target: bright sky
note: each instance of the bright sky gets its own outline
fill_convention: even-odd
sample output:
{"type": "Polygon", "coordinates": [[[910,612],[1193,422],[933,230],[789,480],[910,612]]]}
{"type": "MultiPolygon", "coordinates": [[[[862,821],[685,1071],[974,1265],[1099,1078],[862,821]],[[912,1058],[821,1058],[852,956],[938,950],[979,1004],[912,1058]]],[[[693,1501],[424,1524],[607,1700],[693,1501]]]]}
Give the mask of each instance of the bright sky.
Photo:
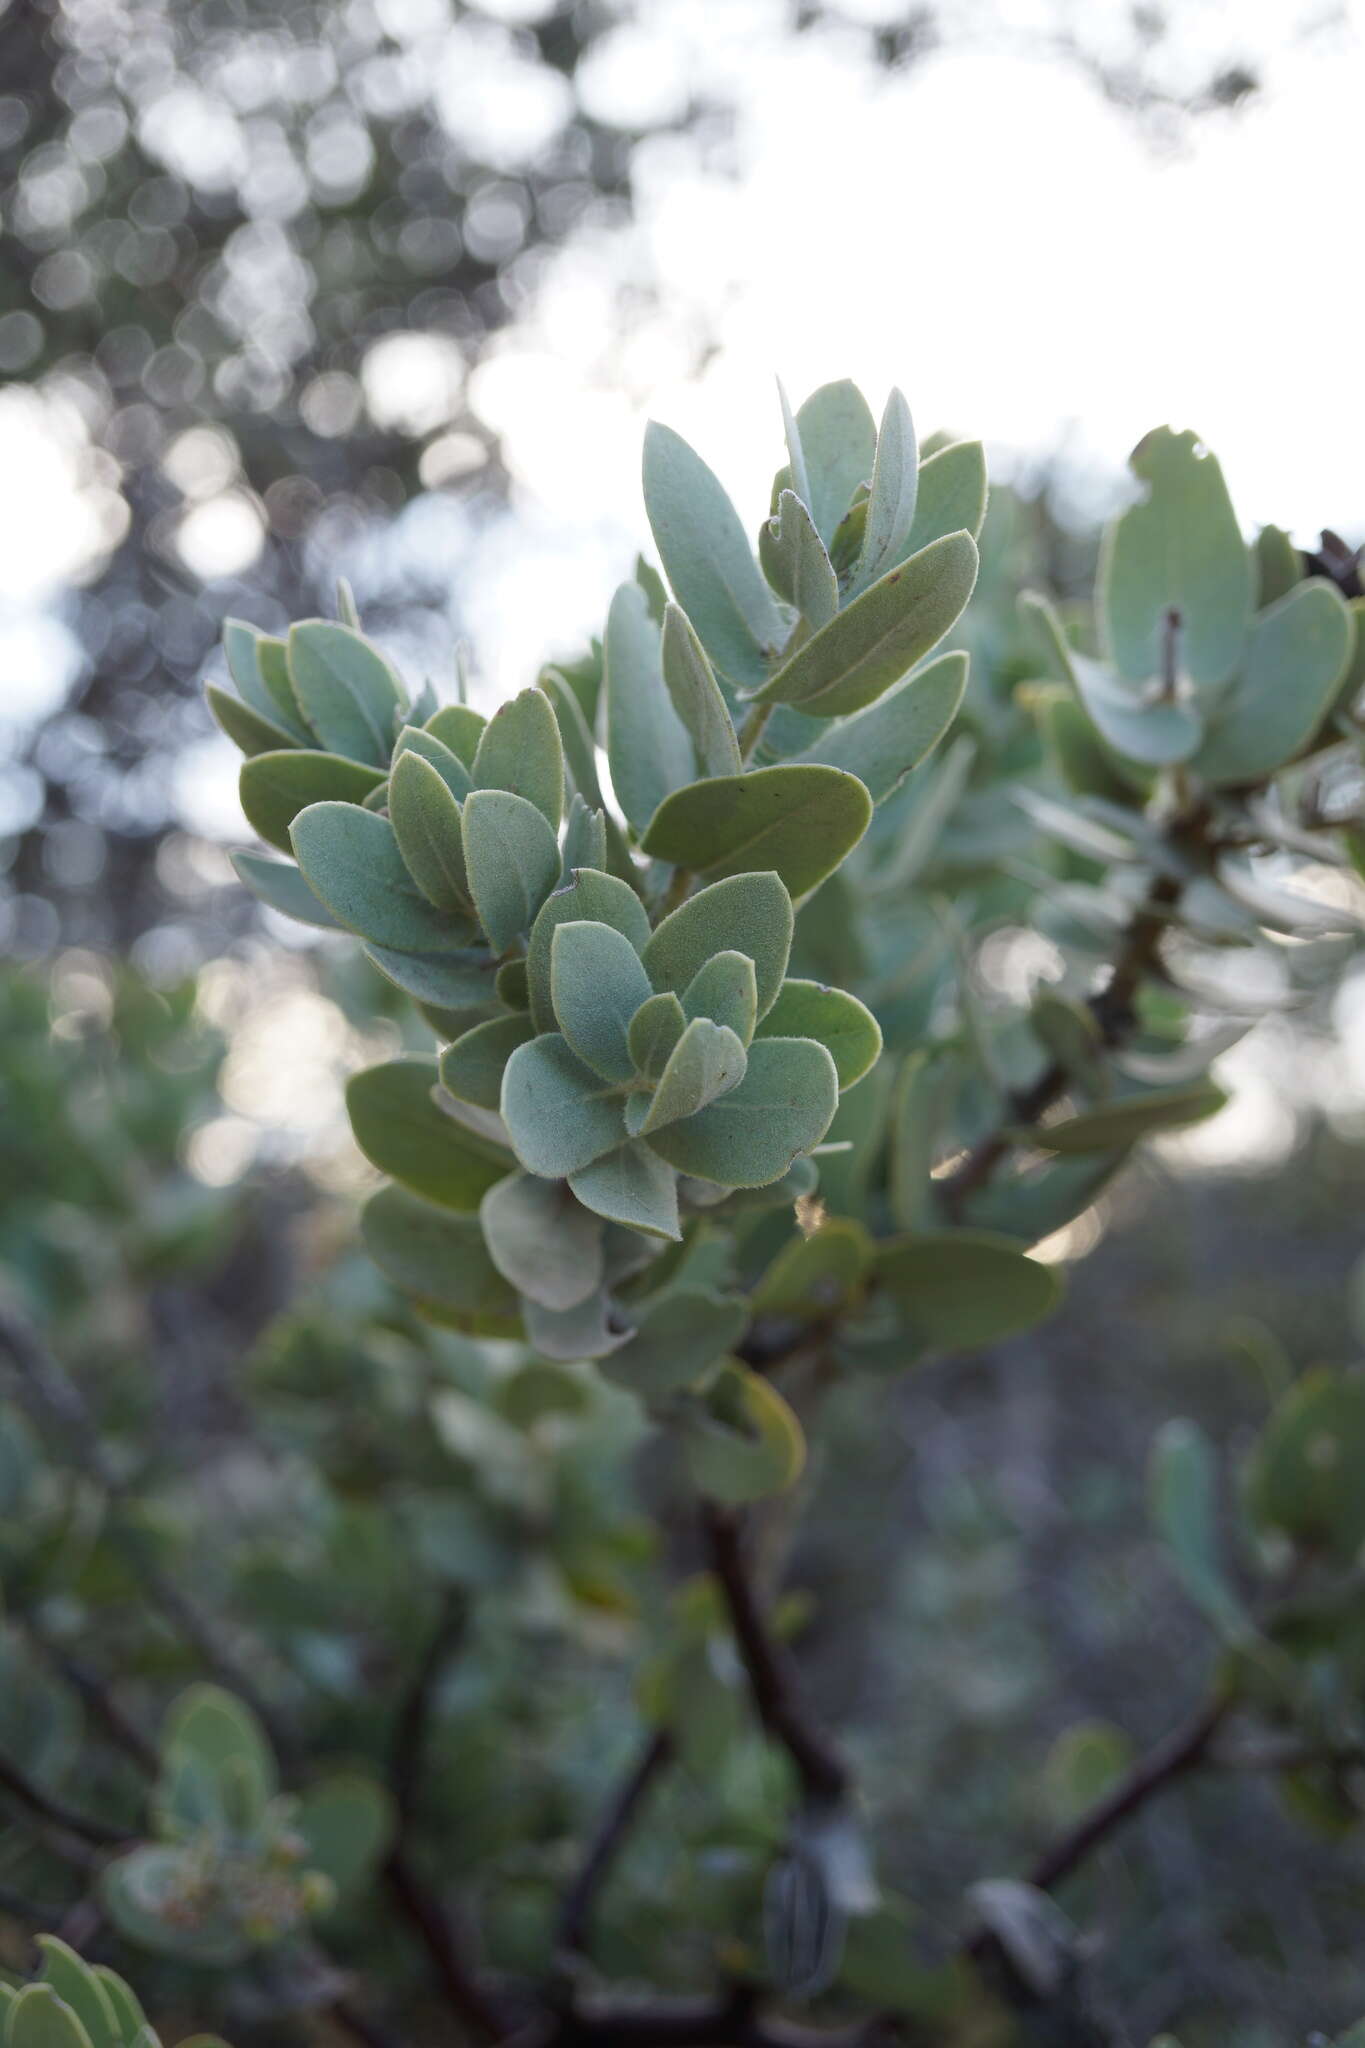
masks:
{"type": "MultiPolygon", "coordinates": [[[[1305,8],[1288,0],[1242,0],[1236,22],[1250,49],[1269,50],[1268,89],[1239,114],[1193,121],[1177,153],[1161,153],[1071,65],[1026,54],[1031,0],[995,5],[1013,33],[935,55],[903,72],[875,73],[836,36],[752,40],[768,0],[710,6],[655,0],[613,38],[585,85],[604,111],[715,84],[738,100],[737,177],[704,174],[688,146],[662,139],[640,152],[636,224],[561,255],[531,316],[507,332],[473,379],[477,407],[502,433],[517,488],[512,517],[461,547],[463,617],[491,696],[523,686],[541,660],[599,627],[613,586],[646,536],[638,485],[640,430],[651,413],[667,418],[705,451],[756,526],[781,446],[773,374],[798,398],[826,377],[853,374],[878,408],[891,382],[904,387],[920,426],[985,436],[997,470],[1060,446],[1111,492],[1131,444],[1159,420],[1194,426],[1219,450],[1247,523],[1273,518],[1310,538],[1322,523],[1365,528],[1365,430],[1358,402],[1360,109],[1365,106],[1365,0],[1324,12],[1338,24],[1276,51],[1305,8]],[[658,305],[621,326],[617,288],[627,276],[652,282],[658,305]]],[[[0,396],[0,469],[26,486],[0,495],[0,639],[11,717],[37,713],[61,685],[41,610],[118,530],[117,480],[89,467],[75,420],[17,389],[0,396]]],[[[224,490],[188,504],[181,548],[200,573],[244,569],[258,546],[259,523],[243,494],[224,490]]],[[[433,355],[430,378],[401,341],[366,367],[364,397],[377,413],[436,383],[453,390],[451,364],[433,355]]],[[[1223,12],[1186,1],[1180,24],[1196,59],[1223,12]]],[[[449,521],[409,520],[405,545],[452,552],[449,521]]],[[[224,744],[221,778],[225,814],[236,811],[224,744]]],[[[1093,0],[1086,32],[1122,9],[1093,0]]],[[[958,0],[964,21],[983,0],[958,0]]]]}
{"type": "MultiPolygon", "coordinates": [[[[878,406],[892,382],[904,388],[920,426],[984,436],[998,469],[1060,445],[1112,486],[1140,434],[1163,420],[1194,427],[1221,453],[1239,509],[1250,524],[1272,519],[1312,538],[1322,524],[1365,527],[1365,422],[1349,395],[1363,303],[1344,223],[1357,206],[1365,80],[1365,8],[1355,5],[1354,31],[1279,57],[1259,105],[1195,125],[1182,152],[1162,155],[1073,68],[1019,55],[950,51],[892,78],[831,66],[827,49],[788,42],[745,110],[741,179],[677,176],[667,147],[645,157],[639,222],[628,251],[606,244],[562,258],[533,319],[507,337],[474,378],[479,405],[504,432],[533,546],[547,551],[545,605],[509,608],[501,573],[473,595],[475,635],[501,692],[526,678],[546,637],[593,626],[625,554],[619,529],[642,538],[637,456],[643,419],[662,415],[703,449],[755,525],[781,452],[773,373],[798,397],[826,378],[852,374],[878,406]],[[610,291],[625,259],[658,280],[660,312],[615,332],[610,291]],[[695,376],[691,340],[713,332],[719,345],[695,376]]],[[[1282,12],[1276,0],[1244,0],[1243,15],[1282,12]]]]}

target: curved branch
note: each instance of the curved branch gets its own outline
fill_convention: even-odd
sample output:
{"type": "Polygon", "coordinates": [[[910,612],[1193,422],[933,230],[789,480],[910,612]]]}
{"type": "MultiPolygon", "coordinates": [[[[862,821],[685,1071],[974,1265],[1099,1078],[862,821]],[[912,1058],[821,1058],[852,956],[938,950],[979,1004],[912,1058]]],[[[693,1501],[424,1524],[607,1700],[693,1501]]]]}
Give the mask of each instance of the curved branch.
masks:
{"type": "Polygon", "coordinates": [[[836,1745],[809,1715],[801,1699],[796,1674],[789,1658],[772,1636],[745,1566],[740,1518],[710,1503],[703,1506],[703,1525],[709,1558],[727,1607],[757,1713],[764,1728],[790,1754],[809,1802],[837,1804],[847,1795],[851,1783],[849,1770],[836,1745]]]}
{"type": "Polygon", "coordinates": [[[580,1866],[563,1899],[556,1925],[556,1948],[568,1954],[586,1949],[592,1912],[598,1894],[654,1782],[672,1760],[675,1745],[671,1732],[662,1728],[653,1733],[603,1813],[580,1866]]]}
{"type": "MultiPolygon", "coordinates": [[[[1091,998],[1089,1006],[1105,1050],[1114,1050],[1127,1039],[1135,1023],[1134,1002],[1142,982],[1157,962],[1160,941],[1172,909],[1180,900],[1183,884],[1175,875],[1157,874],[1127,928],[1107,984],[1091,998]]],[[[1064,1065],[1053,1060],[1029,1087],[1013,1096],[1009,1122],[984,1135],[934,1186],[937,1198],[952,1220],[959,1219],[967,1202],[988,1183],[999,1165],[1015,1147],[1018,1126],[1035,1126],[1066,1093],[1072,1076],[1064,1065]]]]}

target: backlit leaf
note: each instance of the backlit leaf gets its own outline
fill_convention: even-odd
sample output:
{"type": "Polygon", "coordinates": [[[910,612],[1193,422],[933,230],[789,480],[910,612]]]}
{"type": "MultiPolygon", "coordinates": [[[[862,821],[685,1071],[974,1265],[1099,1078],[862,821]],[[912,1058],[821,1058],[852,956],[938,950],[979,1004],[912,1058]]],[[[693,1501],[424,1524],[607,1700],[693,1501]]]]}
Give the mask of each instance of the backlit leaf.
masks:
{"type": "Polygon", "coordinates": [[[872,816],[872,801],[859,779],[831,766],[807,763],[775,766],[693,783],[669,796],[654,815],[641,842],[645,853],[717,878],[770,869],[778,873],[793,898],[808,893],[839,865],[863,834],[872,816]]]}
{"type": "Polygon", "coordinates": [[[971,594],[977,571],[977,547],[968,533],[946,535],[882,576],[798,649],[754,695],[755,703],[788,703],[813,716],[830,717],[852,713],[875,701],[926,656],[960,616],[971,594]]]}
{"type": "Polygon", "coordinates": [[[734,683],[752,687],[764,678],[768,656],[780,645],[785,633],[782,618],[754,559],[742,523],[714,473],[674,430],[652,422],[645,435],[643,478],[646,510],[662,564],[676,599],[690,619],[712,661],[734,683]]]}
{"type": "Polygon", "coordinates": [[[790,952],[794,920],[791,899],[780,877],[774,873],[745,873],[715,883],[697,893],[663,919],[643,946],[642,957],[654,987],[682,995],[708,960],[719,951],[734,950],[745,954],[755,963],[758,1015],[764,1015],[778,994],[790,952]]]}
{"type": "Polygon", "coordinates": [[[557,839],[543,812],[523,797],[501,789],[476,788],[464,802],[462,820],[465,863],[475,907],[494,952],[504,952],[519,935],[528,932],[538,912],[560,880],[560,859],[557,839]]]}

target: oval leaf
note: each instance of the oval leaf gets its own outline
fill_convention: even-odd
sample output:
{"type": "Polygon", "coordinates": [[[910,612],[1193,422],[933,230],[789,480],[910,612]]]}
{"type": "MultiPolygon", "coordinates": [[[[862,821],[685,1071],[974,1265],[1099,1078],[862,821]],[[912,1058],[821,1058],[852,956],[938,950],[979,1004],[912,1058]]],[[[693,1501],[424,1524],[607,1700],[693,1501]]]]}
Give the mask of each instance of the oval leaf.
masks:
{"type": "Polygon", "coordinates": [[[872,801],[861,781],[836,768],[813,764],[775,766],[694,783],[668,797],[653,816],[641,843],[645,853],[718,879],[769,868],[777,873],[794,899],[807,894],[832,872],[863,836],[872,815],[872,801]]]}
{"type": "Polygon", "coordinates": [[[948,535],[882,576],[801,647],[753,697],[756,703],[791,703],[812,716],[831,717],[854,712],[875,701],[931,651],[964,610],[977,577],[977,549],[966,532],[948,535]]]}

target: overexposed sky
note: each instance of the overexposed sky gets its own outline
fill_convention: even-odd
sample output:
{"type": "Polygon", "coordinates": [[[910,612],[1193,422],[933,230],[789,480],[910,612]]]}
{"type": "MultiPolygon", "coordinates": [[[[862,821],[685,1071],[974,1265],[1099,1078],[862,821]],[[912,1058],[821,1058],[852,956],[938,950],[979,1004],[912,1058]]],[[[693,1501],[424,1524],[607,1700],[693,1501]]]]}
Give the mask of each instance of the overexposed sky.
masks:
{"type": "MultiPolygon", "coordinates": [[[[1323,523],[1365,529],[1365,431],[1359,405],[1361,108],[1365,108],[1365,0],[1324,7],[1317,32],[1283,39],[1314,19],[1304,0],[1240,0],[1235,33],[1266,59],[1266,89],[1238,112],[1194,119],[1166,149],[1069,62],[1036,53],[1059,0],[988,0],[1004,32],[954,41],[904,71],[872,71],[854,34],[779,35],[776,0],[645,0],[587,67],[579,88],[594,113],[667,112],[695,88],[735,100],[734,175],[706,171],[688,142],[662,137],[639,151],[635,222],[572,244],[552,264],[536,302],[472,375],[476,407],[501,432],[516,485],[512,517],[459,549],[458,600],[490,696],[524,686],[541,660],[599,627],[612,588],[647,535],[637,486],[640,432],[649,415],[665,417],[702,448],[756,527],[782,446],[773,375],[797,398],[829,376],[854,375],[878,409],[890,384],[903,386],[920,427],[984,436],[999,470],[1060,447],[1112,494],[1131,444],[1160,420],[1193,426],[1220,452],[1247,525],[1274,518],[1309,540],[1323,523]],[[619,290],[630,279],[650,288],[626,317],[619,290]]],[[[61,683],[43,613],[118,530],[117,478],[83,455],[78,420],[20,390],[0,395],[0,465],[26,487],[0,493],[0,648],[10,675],[9,717],[38,713],[61,683]]],[[[200,573],[246,568],[260,528],[240,491],[187,499],[181,548],[200,573]]],[[[402,342],[379,345],[362,381],[372,411],[459,397],[445,343],[427,366],[402,342]]],[[[1228,46],[1228,11],[1176,0],[1180,35],[1192,66],[1228,46]]],[[[195,805],[221,780],[224,817],[236,809],[227,747],[206,752],[193,779],[195,805]]],[[[1090,0],[1082,18],[1092,40],[1128,13],[1118,0],[1090,0]]],[[[409,520],[409,545],[440,550],[448,523],[409,520]]],[[[970,26],[987,0],[959,0],[944,16],[970,26]]],[[[491,0],[487,12],[509,18],[537,0],[491,0]]],[[[882,0],[861,0],[867,20],[887,17],[882,0]]]]}

